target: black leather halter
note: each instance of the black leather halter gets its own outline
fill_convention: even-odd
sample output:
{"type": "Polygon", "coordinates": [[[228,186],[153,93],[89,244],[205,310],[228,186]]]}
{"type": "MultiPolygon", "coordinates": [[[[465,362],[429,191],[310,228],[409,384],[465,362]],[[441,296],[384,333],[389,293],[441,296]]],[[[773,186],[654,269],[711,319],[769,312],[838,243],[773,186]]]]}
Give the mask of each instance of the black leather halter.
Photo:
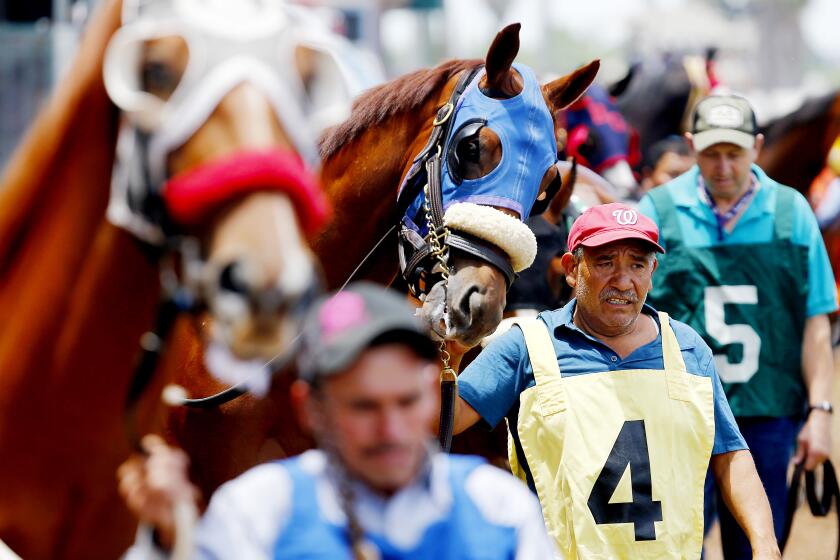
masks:
{"type": "Polygon", "coordinates": [[[444,222],[444,206],[441,187],[442,159],[446,145],[452,133],[453,117],[460,97],[484,65],[480,65],[463,72],[447,103],[438,110],[428,142],[415,159],[397,201],[397,214],[400,218],[398,241],[401,273],[413,295],[417,296],[428,292],[441,279],[430,238],[434,235],[447,246],[477,257],[499,269],[505,277],[508,289],[516,277],[509,256],[494,246],[474,236],[446,229],[444,222]],[[428,184],[429,230],[425,238],[404,223],[406,219],[417,225],[417,216],[406,216],[407,210],[428,184]]]}

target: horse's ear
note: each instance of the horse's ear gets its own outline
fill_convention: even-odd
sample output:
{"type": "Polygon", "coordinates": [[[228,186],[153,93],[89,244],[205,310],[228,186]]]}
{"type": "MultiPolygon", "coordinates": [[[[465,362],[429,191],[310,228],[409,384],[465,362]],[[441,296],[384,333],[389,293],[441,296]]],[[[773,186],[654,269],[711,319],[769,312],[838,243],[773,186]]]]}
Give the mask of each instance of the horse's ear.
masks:
{"type": "Polygon", "coordinates": [[[637,62],[631,65],[626,74],[623,78],[607,87],[609,94],[614,97],[619,97],[626,92],[635,75],[639,71],[640,63],[637,62]]]}
{"type": "Polygon", "coordinates": [[[583,94],[595,78],[600,66],[600,60],[594,60],[588,64],[564,76],[542,86],[543,93],[550,104],[553,112],[563,109],[578,100],[583,94]]]}
{"type": "Polygon", "coordinates": [[[488,50],[485,60],[486,75],[481,87],[495,91],[504,91],[507,84],[512,64],[518,53],[520,45],[519,32],[522,24],[514,23],[503,28],[497,35],[488,50]]]}
{"type": "Polygon", "coordinates": [[[577,176],[577,163],[575,158],[572,158],[572,163],[571,167],[564,175],[561,171],[562,186],[557,194],[551,201],[549,205],[550,210],[554,216],[560,216],[564,209],[568,206],[575,187],[577,176]]]}

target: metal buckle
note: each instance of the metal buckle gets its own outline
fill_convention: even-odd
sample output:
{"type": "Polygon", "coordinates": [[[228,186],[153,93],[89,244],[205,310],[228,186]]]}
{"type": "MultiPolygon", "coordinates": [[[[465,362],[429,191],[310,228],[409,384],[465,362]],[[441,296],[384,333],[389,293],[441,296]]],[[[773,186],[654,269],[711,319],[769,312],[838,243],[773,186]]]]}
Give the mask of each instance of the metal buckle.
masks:
{"type": "Polygon", "coordinates": [[[439,126],[445,123],[451,116],[454,110],[454,106],[452,102],[448,102],[440,108],[433,123],[433,126],[439,126]],[[445,114],[441,116],[441,112],[445,111],[445,114]]]}

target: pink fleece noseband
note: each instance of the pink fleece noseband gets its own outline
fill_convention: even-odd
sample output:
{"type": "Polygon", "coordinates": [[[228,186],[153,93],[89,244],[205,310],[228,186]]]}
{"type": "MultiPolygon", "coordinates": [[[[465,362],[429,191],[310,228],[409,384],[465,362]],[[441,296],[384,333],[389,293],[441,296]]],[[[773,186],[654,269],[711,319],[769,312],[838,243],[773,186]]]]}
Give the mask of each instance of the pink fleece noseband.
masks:
{"type": "Polygon", "coordinates": [[[254,192],[277,192],[289,196],[293,203],[302,228],[309,237],[322,228],[330,216],[330,206],[314,174],[306,168],[301,158],[294,152],[284,149],[272,149],[240,152],[211,162],[177,175],[168,180],[164,187],[163,195],[171,220],[182,226],[193,226],[201,223],[207,216],[235,198],[254,192]]]}

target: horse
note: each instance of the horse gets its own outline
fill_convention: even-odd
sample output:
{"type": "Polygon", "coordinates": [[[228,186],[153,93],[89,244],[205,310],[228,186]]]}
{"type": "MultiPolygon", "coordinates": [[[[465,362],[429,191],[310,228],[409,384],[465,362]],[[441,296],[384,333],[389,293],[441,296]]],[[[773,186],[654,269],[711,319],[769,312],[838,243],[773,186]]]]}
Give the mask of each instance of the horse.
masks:
{"type": "Polygon", "coordinates": [[[702,97],[709,93],[716,82],[713,71],[713,51],[708,51],[705,57],[688,55],[682,56],[668,54],[659,59],[635,63],[625,76],[608,87],[609,93],[615,98],[618,109],[638,136],[638,146],[642,159],[638,164],[652,166],[648,160],[651,145],[671,135],[681,135],[690,129],[689,119],[695,103],[702,97]]]}
{"type": "MultiPolygon", "coordinates": [[[[498,177],[500,160],[519,161],[521,147],[499,138],[510,131],[494,123],[491,117],[465,117],[458,110],[470,103],[490,103],[495,96],[512,111],[530,95],[533,114],[543,114],[544,124],[532,120],[530,127],[543,127],[544,141],[555,144],[553,115],[579,98],[594,78],[599,66],[597,60],[541,87],[536,86],[528,68],[512,64],[519,48],[518,23],[499,31],[483,60],[455,60],[411,73],[363,94],[356,102],[349,119],[326,134],[321,141],[323,185],[335,211],[331,224],[313,241],[312,248],[321,260],[327,288],[338,289],[350,279],[366,278],[388,286],[400,272],[421,306],[418,311],[441,340],[445,340],[455,370],[463,353],[495,329],[502,317],[508,280],[501,268],[509,268],[519,249],[497,235],[498,228],[517,236],[537,197],[548,191],[558,176],[556,149],[533,160],[528,195],[512,201],[506,183],[495,183],[490,191],[476,194],[476,179],[498,177]],[[423,191],[415,189],[410,195],[398,196],[435,179],[434,166],[424,175],[422,158],[438,155],[444,160],[442,176],[459,175],[460,182],[443,185],[443,203],[450,242],[454,232],[472,239],[495,257],[478,256],[460,247],[450,247],[448,281],[442,281],[437,262],[427,263],[419,275],[398,258],[400,243],[409,238],[422,242],[429,238],[427,224],[414,222],[416,209],[423,216],[423,191]],[[450,203],[453,192],[472,193],[477,203],[453,220],[451,212],[465,207],[450,203]],[[451,136],[439,130],[452,120],[451,136]],[[462,87],[461,104],[452,94],[462,87]]],[[[172,410],[167,431],[168,439],[185,449],[192,458],[191,477],[207,495],[221,483],[263,459],[297,454],[313,444],[300,430],[287,399],[292,376],[289,370],[276,375],[268,399],[245,396],[209,410],[184,407],[172,410]]],[[[199,334],[186,328],[179,333],[181,353],[171,364],[177,383],[185,387],[190,395],[205,397],[228,388],[208,376],[197,359],[199,334]]]]}
{"type": "MultiPolygon", "coordinates": [[[[815,208],[819,202],[826,186],[835,175],[826,169],[828,154],[840,135],[840,92],[834,91],[822,96],[808,100],[795,111],[766,123],[761,129],[764,139],[764,144],[756,162],[767,174],[777,181],[795,188],[806,196],[815,208]]],[[[823,237],[836,278],[840,279],[840,229],[835,222],[822,229],[823,237]]]]}
{"type": "Polygon", "coordinates": [[[612,184],[622,199],[629,198],[639,186],[632,170],[639,165],[641,158],[637,143],[638,137],[633,132],[619,110],[615,101],[606,88],[594,83],[587,91],[582,98],[561,113],[561,119],[567,132],[566,154],[574,158],[580,164],[598,173],[612,184]]]}
{"type": "Polygon", "coordinates": [[[213,323],[204,340],[223,349],[229,362],[265,361],[291,350],[299,313],[312,296],[317,267],[307,242],[325,222],[329,209],[312,170],[317,164],[316,134],[307,132],[303,98],[308,86],[306,64],[296,65],[295,46],[288,41],[297,27],[281,5],[263,2],[210,3],[199,0],[121,2],[106,1],[86,29],[74,63],[10,161],[0,181],[0,298],[6,319],[0,329],[0,469],[0,539],[24,558],[115,558],[129,545],[136,525],[117,494],[114,473],[133,447],[124,422],[126,401],[136,400],[131,426],[137,434],[157,428],[162,418],[161,392],[167,377],[154,374],[147,383],[132,377],[142,341],[144,362],[157,356],[175,311],[206,309],[194,321],[213,323]]]}
{"type": "Polygon", "coordinates": [[[826,165],[826,158],[833,142],[840,134],[840,92],[834,91],[822,96],[808,100],[799,108],[788,114],[773,120],[761,127],[761,132],[764,136],[764,145],[758,157],[757,163],[775,180],[795,188],[806,195],[812,183],[826,165]]]}

